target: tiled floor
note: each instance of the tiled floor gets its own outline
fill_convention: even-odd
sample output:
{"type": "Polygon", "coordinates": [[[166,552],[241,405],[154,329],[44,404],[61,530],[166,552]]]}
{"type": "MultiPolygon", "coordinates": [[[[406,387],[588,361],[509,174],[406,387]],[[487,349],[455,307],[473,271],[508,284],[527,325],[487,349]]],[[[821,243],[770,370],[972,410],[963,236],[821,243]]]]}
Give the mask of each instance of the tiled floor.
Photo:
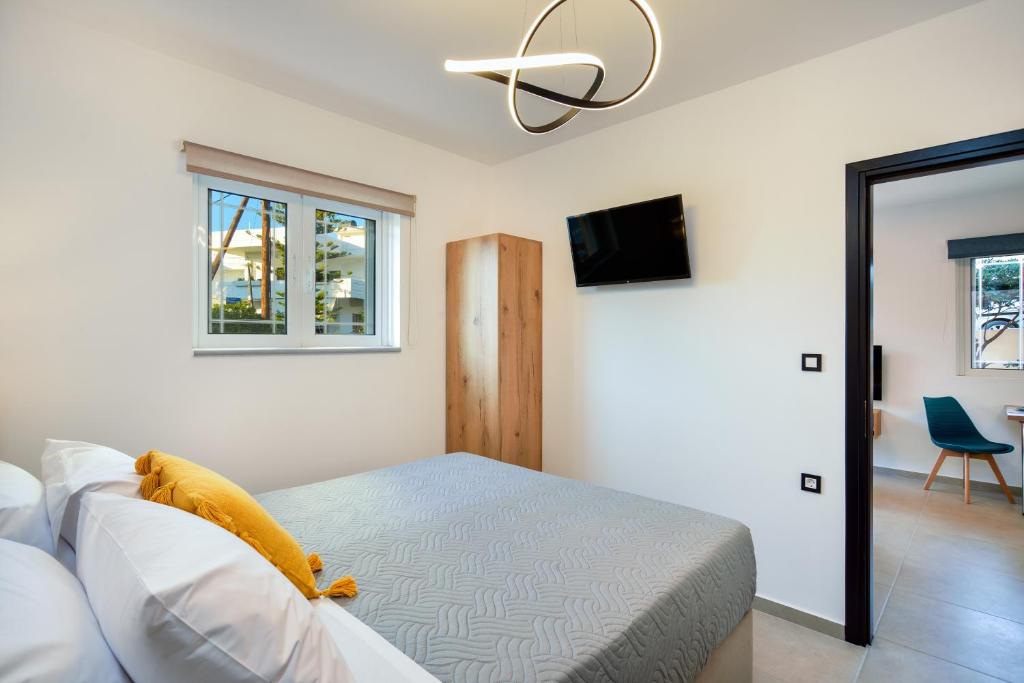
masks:
{"type": "Polygon", "coordinates": [[[756,611],[754,626],[754,681],[766,683],[845,682],[941,682],[1024,681],[1024,516],[1000,494],[973,490],[971,506],[962,504],[962,488],[936,481],[931,492],[923,491],[923,480],[880,471],[875,475],[875,588],[876,636],[871,648],[860,648],[756,611]]]}

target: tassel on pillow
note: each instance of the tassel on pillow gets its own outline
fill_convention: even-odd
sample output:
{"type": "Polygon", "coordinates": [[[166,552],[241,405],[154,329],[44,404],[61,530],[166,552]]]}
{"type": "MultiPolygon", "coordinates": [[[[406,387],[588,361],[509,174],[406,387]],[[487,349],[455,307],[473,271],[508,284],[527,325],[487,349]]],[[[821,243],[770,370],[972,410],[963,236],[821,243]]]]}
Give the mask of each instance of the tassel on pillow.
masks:
{"type": "Polygon", "coordinates": [[[354,597],[358,594],[358,589],[354,579],[350,576],[345,576],[336,580],[325,590],[320,592],[320,596],[333,597],[342,597],[349,598],[354,597]]]}

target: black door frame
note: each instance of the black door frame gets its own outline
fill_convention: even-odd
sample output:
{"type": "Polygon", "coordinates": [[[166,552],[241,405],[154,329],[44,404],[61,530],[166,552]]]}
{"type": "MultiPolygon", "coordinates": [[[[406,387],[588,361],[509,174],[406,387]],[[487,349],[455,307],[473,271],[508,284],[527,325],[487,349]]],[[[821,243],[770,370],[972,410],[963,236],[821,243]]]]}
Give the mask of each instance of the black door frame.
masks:
{"type": "Polygon", "coordinates": [[[872,224],[871,187],[876,184],[993,163],[1024,154],[1024,128],[1012,131],[848,164],[846,170],[846,406],[845,414],[846,496],[845,636],[848,642],[865,646],[871,642],[872,586],[872,477],[871,398],[871,274],[873,239],[872,224]]]}

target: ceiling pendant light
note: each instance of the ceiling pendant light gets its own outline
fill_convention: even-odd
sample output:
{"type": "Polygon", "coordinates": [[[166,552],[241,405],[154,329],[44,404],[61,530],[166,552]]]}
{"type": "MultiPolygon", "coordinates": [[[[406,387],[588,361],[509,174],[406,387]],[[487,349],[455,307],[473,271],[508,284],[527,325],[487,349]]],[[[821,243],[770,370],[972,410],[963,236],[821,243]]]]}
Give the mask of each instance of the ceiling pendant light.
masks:
{"type": "Polygon", "coordinates": [[[596,56],[583,53],[559,53],[525,56],[530,44],[543,22],[567,0],[553,0],[535,19],[525,34],[515,57],[477,60],[446,60],[445,69],[450,72],[469,73],[507,85],[507,102],[511,118],[521,130],[535,135],[550,132],[566,124],[582,110],[601,110],[614,108],[630,102],[644,91],[650,83],[659,66],[661,49],[660,29],[653,11],[644,0],[629,0],[642,14],[649,28],[652,40],[652,54],[648,69],[640,84],[631,92],[617,99],[599,100],[594,99],[604,80],[605,70],[603,62],[596,56]],[[595,70],[594,80],[582,97],[573,97],[520,80],[520,72],[531,69],[572,66],[592,66],[595,70]],[[525,123],[520,116],[517,105],[517,94],[519,90],[568,107],[565,113],[548,123],[536,126],[525,123]]]}

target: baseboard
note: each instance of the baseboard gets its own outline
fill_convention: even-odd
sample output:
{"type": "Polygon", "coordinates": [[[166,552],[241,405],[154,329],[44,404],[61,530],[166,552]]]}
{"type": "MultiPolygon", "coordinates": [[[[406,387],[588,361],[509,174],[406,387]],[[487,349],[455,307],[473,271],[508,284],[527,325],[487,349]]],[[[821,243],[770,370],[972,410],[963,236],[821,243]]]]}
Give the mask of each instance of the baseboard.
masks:
{"type": "Polygon", "coordinates": [[[755,596],[753,603],[754,609],[818,632],[845,641],[845,625],[830,620],[760,596],[755,596]]]}
{"type": "MultiPolygon", "coordinates": [[[[926,473],[922,473],[883,467],[875,466],[874,469],[893,475],[918,480],[922,482],[926,481],[927,477],[926,473]]],[[[971,486],[972,490],[986,491],[1002,494],[1002,490],[997,483],[981,481],[971,479],[971,486]]],[[[962,490],[963,488],[963,479],[961,478],[940,475],[936,477],[936,481],[954,486],[962,490]]],[[[1022,496],[1022,487],[1018,486],[1009,486],[1012,493],[1016,496],[1022,496]]],[[[981,465],[987,468],[987,463],[981,465]]]]}

